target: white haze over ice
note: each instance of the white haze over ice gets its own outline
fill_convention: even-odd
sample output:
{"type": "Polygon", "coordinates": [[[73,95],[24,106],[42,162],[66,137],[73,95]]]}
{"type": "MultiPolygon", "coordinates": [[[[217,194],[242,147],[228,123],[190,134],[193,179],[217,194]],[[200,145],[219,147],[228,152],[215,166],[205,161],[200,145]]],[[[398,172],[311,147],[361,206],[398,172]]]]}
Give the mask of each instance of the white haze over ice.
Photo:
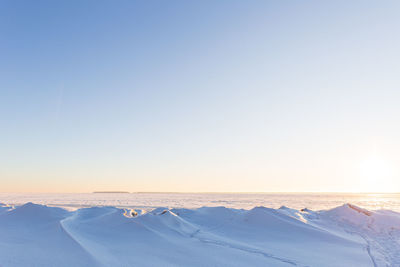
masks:
{"type": "Polygon", "coordinates": [[[124,193],[66,193],[62,194],[58,193],[0,193],[0,203],[6,203],[12,205],[21,205],[28,202],[71,209],[96,206],[113,206],[123,208],[128,208],[153,209],[161,206],[165,206],[175,208],[191,208],[223,206],[229,208],[250,209],[257,206],[263,206],[271,208],[278,208],[284,205],[288,207],[297,209],[308,208],[315,210],[330,209],[341,205],[344,203],[351,203],[370,210],[384,209],[388,209],[400,212],[400,194],[383,194],[325,193],[124,193]]]}
{"type": "Polygon", "coordinates": [[[370,196],[368,203],[363,195],[330,195],[282,194],[109,194],[0,194],[0,199],[4,204],[0,204],[0,266],[10,267],[31,266],[50,267],[121,266],[314,266],[318,267],[331,266],[400,266],[400,213],[386,209],[368,210],[353,204],[344,204],[331,208],[334,203],[349,199],[363,206],[398,205],[398,195],[370,196]],[[47,205],[25,203],[27,199],[47,205]],[[292,205],[275,208],[279,202],[292,205]],[[301,205],[313,208],[292,209],[301,205]],[[271,208],[256,205],[270,203],[271,208]],[[321,206],[328,208],[322,210],[314,209],[321,206]],[[376,204],[370,203],[373,198],[376,204]]]}

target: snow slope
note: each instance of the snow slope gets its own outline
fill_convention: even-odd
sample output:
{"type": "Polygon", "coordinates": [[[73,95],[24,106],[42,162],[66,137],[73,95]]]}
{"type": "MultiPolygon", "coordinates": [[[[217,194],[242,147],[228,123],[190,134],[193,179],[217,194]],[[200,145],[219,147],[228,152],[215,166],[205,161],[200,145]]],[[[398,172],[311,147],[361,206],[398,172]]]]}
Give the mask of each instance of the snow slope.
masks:
{"type": "Polygon", "coordinates": [[[112,207],[100,207],[82,208],[75,211],[69,211],[59,208],[28,203],[21,206],[11,207],[0,204],[0,266],[186,266],[400,266],[400,214],[388,210],[368,211],[349,204],[325,211],[297,210],[284,207],[277,209],[258,207],[248,210],[219,207],[205,207],[197,209],[172,209],[160,207],[146,212],[112,207]]]}

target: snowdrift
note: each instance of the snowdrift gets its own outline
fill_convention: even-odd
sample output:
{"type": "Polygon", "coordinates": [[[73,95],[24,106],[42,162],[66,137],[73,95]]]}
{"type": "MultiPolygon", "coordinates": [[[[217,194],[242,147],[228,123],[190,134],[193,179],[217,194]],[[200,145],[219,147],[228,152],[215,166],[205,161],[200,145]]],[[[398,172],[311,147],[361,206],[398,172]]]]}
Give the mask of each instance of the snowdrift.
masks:
{"type": "Polygon", "coordinates": [[[296,210],[285,207],[274,209],[259,207],[248,210],[219,207],[205,207],[197,209],[171,209],[163,207],[145,212],[113,207],[93,207],[69,211],[59,208],[28,203],[17,207],[11,207],[0,204],[0,266],[188,266],[390,266],[400,266],[400,213],[384,210],[370,211],[348,204],[327,211],[296,210]]]}

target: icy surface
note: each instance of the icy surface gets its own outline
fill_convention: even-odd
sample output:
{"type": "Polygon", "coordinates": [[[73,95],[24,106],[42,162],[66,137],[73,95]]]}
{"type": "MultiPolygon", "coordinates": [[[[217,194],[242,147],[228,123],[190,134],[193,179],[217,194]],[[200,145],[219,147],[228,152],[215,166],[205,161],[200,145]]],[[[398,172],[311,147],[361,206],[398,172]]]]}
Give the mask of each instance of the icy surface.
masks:
{"type": "Polygon", "coordinates": [[[222,207],[205,207],[192,209],[159,207],[152,209],[132,209],[109,206],[80,208],[72,211],[63,208],[27,203],[19,206],[0,205],[0,266],[180,266],[400,266],[400,213],[387,210],[367,210],[352,204],[346,204],[329,210],[315,211],[308,209],[298,210],[286,207],[275,209],[260,206],[249,209],[238,209],[222,207]]]}
{"type": "Polygon", "coordinates": [[[70,209],[97,206],[112,206],[124,208],[153,209],[162,206],[166,206],[176,208],[199,208],[205,206],[222,206],[230,208],[237,208],[250,209],[256,206],[262,206],[274,208],[278,208],[283,205],[292,208],[299,209],[308,208],[314,210],[330,209],[341,205],[344,203],[350,203],[369,210],[387,209],[400,212],[400,194],[364,194],[342,193],[83,193],[79,194],[73,193],[68,194],[20,193],[0,193],[0,203],[6,203],[12,205],[20,205],[29,202],[51,206],[64,207],[70,209]]]}

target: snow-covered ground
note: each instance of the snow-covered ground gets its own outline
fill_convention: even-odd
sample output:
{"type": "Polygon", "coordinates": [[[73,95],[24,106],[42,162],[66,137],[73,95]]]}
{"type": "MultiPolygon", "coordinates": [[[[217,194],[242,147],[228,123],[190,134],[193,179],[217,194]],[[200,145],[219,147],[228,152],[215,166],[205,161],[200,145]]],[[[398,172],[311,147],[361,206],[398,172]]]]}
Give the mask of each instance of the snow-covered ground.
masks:
{"type": "Polygon", "coordinates": [[[350,204],[346,204],[329,210],[315,211],[307,209],[299,210],[283,207],[276,209],[257,207],[250,209],[238,209],[222,207],[205,207],[193,209],[161,207],[147,210],[122,208],[108,206],[80,208],[73,210],[28,203],[18,206],[0,205],[0,266],[145,266],[339,266],[400,266],[400,213],[387,210],[369,211],[350,204]]]}

